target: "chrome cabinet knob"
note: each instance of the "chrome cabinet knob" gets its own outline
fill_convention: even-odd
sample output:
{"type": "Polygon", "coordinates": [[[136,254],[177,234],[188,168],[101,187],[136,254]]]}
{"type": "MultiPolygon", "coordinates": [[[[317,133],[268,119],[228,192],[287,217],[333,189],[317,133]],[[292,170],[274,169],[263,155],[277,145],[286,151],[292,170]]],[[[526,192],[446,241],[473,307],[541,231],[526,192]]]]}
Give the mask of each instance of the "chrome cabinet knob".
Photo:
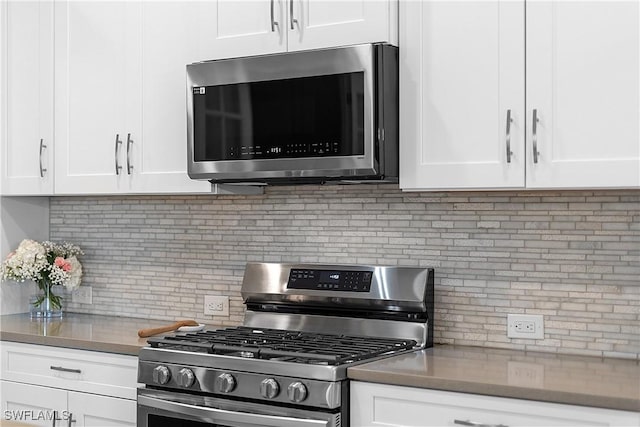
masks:
{"type": "Polygon", "coordinates": [[[161,365],[154,368],[152,374],[152,378],[155,383],[162,385],[167,384],[171,378],[171,371],[165,366],[161,365]]]}
{"type": "Polygon", "coordinates": [[[187,368],[182,368],[178,373],[176,378],[176,382],[181,386],[186,388],[190,387],[194,384],[195,380],[195,376],[192,370],[187,368]]]}
{"type": "Polygon", "coordinates": [[[305,400],[307,396],[307,390],[306,386],[302,383],[298,381],[292,383],[288,385],[287,391],[288,397],[290,401],[297,403],[301,402],[305,400]]]}
{"type": "Polygon", "coordinates": [[[223,373],[218,376],[218,387],[219,391],[223,393],[227,393],[231,392],[235,388],[236,384],[235,378],[231,374],[227,373],[223,373]]]}
{"type": "Polygon", "coordinates": [[[279,385],[275,379],[271,378],[267,378],[261,382],[260,388],[260,392],[263,397],[268,399],[272,399],[278,395],[279,391],[279,385]]]}

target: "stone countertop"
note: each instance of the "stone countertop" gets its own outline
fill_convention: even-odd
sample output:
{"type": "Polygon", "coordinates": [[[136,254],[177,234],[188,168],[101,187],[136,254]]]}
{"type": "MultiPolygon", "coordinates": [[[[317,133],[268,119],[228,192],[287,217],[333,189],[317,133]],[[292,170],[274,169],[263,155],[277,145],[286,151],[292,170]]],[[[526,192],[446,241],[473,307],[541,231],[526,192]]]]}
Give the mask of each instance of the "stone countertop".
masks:
{"type": "Polygon", "coordinates": [[[348,377],[355,380],[395,385],[523,399],[633,411],[640,411],[640,363],[636,360],[629,360],[528,352],[487,348],[455,346],[437,346],[432,348],[362,364],[348,369],[348,377]]]}
{"type": "Polygon", "coordinates": [[[139,329],[160,327],[170,325],[174,320],[166,321],[86,314],[66,313],[62,319],[52,320],[30,320],[30,314],[4,315],[0,316],[0,340],[88,350],[133,355],[137,356],[140,349],[148,344],[146,339],[138,337],[137,333],[139,329]]]}

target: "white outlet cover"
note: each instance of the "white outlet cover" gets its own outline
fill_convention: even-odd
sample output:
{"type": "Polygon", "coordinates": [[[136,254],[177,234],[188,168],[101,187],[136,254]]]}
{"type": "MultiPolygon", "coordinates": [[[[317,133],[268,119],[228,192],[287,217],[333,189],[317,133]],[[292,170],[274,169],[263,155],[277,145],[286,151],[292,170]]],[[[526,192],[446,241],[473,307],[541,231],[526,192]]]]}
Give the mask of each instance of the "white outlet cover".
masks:
{"type": "Polygon", "coordinates": [[[507,337],[510,338],[539,339],[544,339],[544,326],[543,315],[507,314],[507,337]],[[530,332],[518,331],[515,326],[517,322],[531,322],[535,324],[534,331],[530,332]]]}
{"type": "Polygon", "coordinates": [[[204,298],[204,315],[221,316],[229,316],[229,296],[211,295],[206,295],[204,298]],[[215,308],[220,306],[220,309],[215,308]]]}
{"type": "Polygon", "coordinates": [[[84,304],[92,304],[92,286],[81,286],[77,288],[72,292],[72,302],[84,304]]]}

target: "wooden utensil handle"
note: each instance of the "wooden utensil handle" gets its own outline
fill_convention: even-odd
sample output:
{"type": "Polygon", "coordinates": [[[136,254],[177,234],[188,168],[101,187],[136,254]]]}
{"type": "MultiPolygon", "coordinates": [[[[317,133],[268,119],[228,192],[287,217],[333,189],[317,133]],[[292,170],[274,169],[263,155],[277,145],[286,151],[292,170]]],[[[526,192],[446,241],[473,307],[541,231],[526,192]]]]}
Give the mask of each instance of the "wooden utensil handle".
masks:
{"type": "Polygon", "coordinates": [[[144,338],[159,334],[173,331],[183,326],[197,326],[199,325],[196,321],[192,320],[183,320],[185,321],[180,321],[168,326],[153,328],[142,329],[138,331],[138,337],[144,338]]]}

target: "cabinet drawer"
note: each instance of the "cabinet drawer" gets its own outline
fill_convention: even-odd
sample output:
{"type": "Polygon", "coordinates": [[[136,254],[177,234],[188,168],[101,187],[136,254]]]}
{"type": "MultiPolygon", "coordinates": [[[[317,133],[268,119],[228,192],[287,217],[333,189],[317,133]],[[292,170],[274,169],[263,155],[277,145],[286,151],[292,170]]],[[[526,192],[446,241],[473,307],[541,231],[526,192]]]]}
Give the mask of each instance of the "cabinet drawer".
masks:
{"type": "Polygon", "coordinates": [[[352,382],[351,387],[352,427],[395,426],[417,427],[475,425],[512,427],[527,426],[639,426],[640,417],[637,413],[589,407],[507,398],[387,385],[357,382],[352,382]]]}
{"type": "Polygon", "coordinates": [[[2,342],[1,348],[2,360],[1,379],[20,382],[118,397],[129,399],[136,399],[137,375],[137,357],[131,356],[28,344],[2,342]]]}

